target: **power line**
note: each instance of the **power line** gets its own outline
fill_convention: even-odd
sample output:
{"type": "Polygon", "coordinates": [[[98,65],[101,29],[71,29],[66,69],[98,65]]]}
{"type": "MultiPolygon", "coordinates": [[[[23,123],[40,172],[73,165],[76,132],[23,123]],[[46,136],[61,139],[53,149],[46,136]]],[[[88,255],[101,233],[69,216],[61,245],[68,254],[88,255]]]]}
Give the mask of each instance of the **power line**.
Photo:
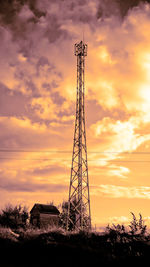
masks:
{"type": "MultiPolygon", "coordinates": [[[[136,160],[138,161],[134,160],[117,160],[113,159],[115,160],[103,159],[94,159],[96,160],[89,159],[88,161],[94,162],[96,161],[100,161],[104,162],[105,161],[115,163],[150,163],[150,160],[136,160]]],[[[35,158],[30,159],[22,158],[15,158],[9,157],[11,158],[6,157],[8,158],[0,158],[0,160],[11,160],[26,161],[39,161],[37,160],[42,161],[58,161],[58,158],[54,159],[56,158],[49,159],[51,158],[43,158],[45,159],[35,158]]],[[[59,160],[61,160],[61,162],[66,162],[66,161],[70,162],[70,160],[68,159],[64,159],[60,158],[59,160]]]]}
{"type": "Polygon", "coordinates": [[[61,151],[57,150],[59,151],[50,150],[46,151],[47,150],[6,150],[0,149],[0,152],[11,152],[9,153],[13,152],[11,153],[16,152],[14,153],[18,152],[17,153],[19,152],[24,153],[31,153],[29,152],[34,153],[71,153],[71,151],[61,151]]]}
{"type": "MultiPolygon", "coordinates": [[[[0,152],[5,153],[5,152],[8,153],[72,153],[72,151],[62,150],[23,150],[13,149],[15,150],[11,149],[0,149],[0,152]]],[[[128,155],[133,154],[150,154],[150,152],[132,152],[128,151],[124,152],[118,151],[88,151],[88,154],[130,154],[128,155]]]]}

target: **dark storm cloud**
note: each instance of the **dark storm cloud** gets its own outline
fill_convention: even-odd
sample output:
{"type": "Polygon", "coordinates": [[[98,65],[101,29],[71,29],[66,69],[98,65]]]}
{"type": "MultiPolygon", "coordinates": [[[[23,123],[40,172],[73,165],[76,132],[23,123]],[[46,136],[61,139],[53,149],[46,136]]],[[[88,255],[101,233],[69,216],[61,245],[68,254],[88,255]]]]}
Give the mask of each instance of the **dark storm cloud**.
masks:
{"type": "Polygon", "coordinates": [[[19,117],[27,114],[27,104],[29,100],[30,99],[26,96],[22,95],[22,93],[21,92],[13,91],[8,88],[1,83],[0,84],[0,116],[19,116],[19,117]]]}
{"type": "Polygon", "coordinates": [[[48,23],[47,28],[44,34],[44,37],[47,37],[50,43],[52,43],[56,41],[59,37],[63,36],[63,40],[64,39],[68,37],[68,34],[66,30],[61,29],[61,23],[59,22],[59,18],[58,14],[56,15],[51,14],[47,19],[48,23]]]}
{"type": "Polygon", "coordinates": [[[38,59],[37,65],[37,69],[38,71],[40,67],[43,66],[47,65],[51,67],[49,68],[54,69],[54,66],[51,64],[50,66],[49,62],[49,61],[46,57],[42,56],[38,59]]]}
{"type": "Polygon", "coordinates": [[[42,175],[55,174],[64,173],[65,169],[65,168],[58,166],[50,166],[46,167],[40,168],[35,168],[35,169],[31,171],[29,171],[25,172],[29,175],[35,175],[33,176],[42,175]]]}
{"type": "Polygon", "coordinates": [[[21,1],[7,0],[1,0],[0,5],[0,9],[1,21],[4,23],[9,24],[13,22],[14,18],[15,18],[17,13],[19,13],[19,12],[21,8],[24,3],[23,2],[25,1],[21,1]]]}
{"type": "MultiPolygon", "coordinates": [[[[42,38],[48,38],[49,42],[51,43],[55,42],[61,35],[64,39],[68,37],[67,31],[61,28],[61,23],[59,20],[59,13],[52,13],[49,15],[46,10],[42,12],[37,3],[40,1],[34,0],[1,0],[0,5],[0,24],[12,30],[13,36],[13,40],[20,39],[20,38],[25,40],[25,44],[23,52],[28,51],[30,47],[34,45],[34,36],[39,29],[40,31],[40,25],[41,21],[40,18],[46,16],[45,22],[47,23],[45,28],[42,28],[42,38]],[[33,32],[33,38],[31,38],[30,34],[32,35],[33,32]]],[[[54,1],[50,1],[47,6],[47,2],[45,2],[46,9],[51,9],[51,5],[54,1]]],[[[58,3],[59,6],[59,0],[58,3]]]]}
{"type": "Polygon", "coordinates": [[[7,24],[11,24],[16,20],[16,16],[17,16],[21,9],[25,4],[29,6],[30,10],[34,13],[35,16],[39,18],[40,17],[46,14],[37,9],[36,4],[37,0],[1,0],[0,3],[0,10],[1,20],[2,22],[7,24]]]}
{"type": "Polygon", "coordinates": [[[102,17],[110,17],[111,15],[118,16],[122,17],[123,18],[127,15],[128,11],[133,8],[138,6],[141,3],[150,3],[150,0],[100,0],[99,3],[97,14],[97,17],[98,19],[102,17]]]}
{"type": "Polygon", "coordinates": [[[57,184],[47,183],[37,182],[36,179],[30,179],[30,182],[28,178],[21,180],[20,177],[10,178],[9,175],[7,177],[6,174],[2,171],[0,171],[0,189],[7,190],[5,191],[10,191],[15,192],[13,191],[30,192],[42,191],[49,192],[61,192],[66,190],[67,189],[66,185],[62,184],[57,184]]]}
{"type": "MultiPolygon", "coordinates": [[[[56,75],[57,77],[62,78],[62,74],[56,70],[56,66],[53,63],[49,62],[48,58],[44,56],[43,56],[39,57],[39,58],[36,64],[36,72],[37,70],[36,74],[37,76],[39,75],[41,70],[46,66],[48,67],[47,69],[47,73],[52,73],[56,75]]],[[[49,86],[50,85],[45,83],[43,86],[43,89],[45,84],[45,89],[48,85],[49,88],[49,86]]],[[[56,87],[54,83],[53,87],[56,88],[57,86],[56,87]]]]}
{"type": "Polygon", "coordinates": [[[121,12],[121,15],[124,17],[128,12],[128,10],[132,9],[132,8],[137,6],[141,3],[143,2],[144,3],[150,3],[150,0],[126,0],[124,1],[120,0],[116,0],[116,3],[117,1],[121,12]]]}
{"type": "MultiPolygon", "coordinates": [[[[43,3],[37,0],[0,0],[0,22],[3,24],[9,25],[11,29],[12,29],[19,34],[25,34],[25,32],[28,32],[28,28],[27,21],[32,29],[31,24],[35,24],[38,23],[40,18],[47,16],[48,20],[49,24],[45,32],[50,42],[55,42],[58,37],[62,35],[66,38],[67,36],[67,31],[62,29],[61,30],[61,25],[59,20],[61,16],[59,15],[63,13],[67,16],[62,19],[70,19],[73,21],[80,21],[84,23],[90,23],[90,21],[94,19],[87,7],[89,2],[86,0],[80,0],[76,1],[72,0],[63,0],[65,1],[60,0],[42,1],[43,3]],[[27,6],[29,10],[33,13],[33,16],[24,20],[19,18],[19,14],[24,6],[27,6]],[[59,12],[52,12],[48,17],[47,14],[50,9],[52,4],[57,4],[59,8],[59,12]]],[[[98,0],[94,2],[98,3],[97,18],[104,17],[108,17],[112,15],[118,15],[120,14],[123,18],[127,14],[129,10],[137,6],[141,3],[150,3],[150,0],[98,0]]]]}
{"type": "MultiPolygon", "coordinates": [[[[55,148],[56,142],[58,146],[60,148],[63,143],[65,138],[64,137],[60,137],[60,134],[54,133],[50,131],[50,128],[46,129],[44,124],[40,123],[36,124],[31,125],[31,122],[27,119],[22,118],[22,120],[12,117],[8,117],[6,118],[0,117],[0,129],[2,129],[0,132],[0,142],[1,148],[6,148],[10,149],[17,148],[21,148],[26,150],[34,148],[38,149],[43,148],[41,149],[46,148],[47,150],[47,145],[48,143],[51,148],[55,148]]],[[[38,158],[41,159],[42,161],[42,158],[38,158]]]]}
{"type": "Polygon", "coordinates": [[[117,17],[124,17],[128,12],[131,8],[138,6],[141,2],[146,3],[144,2],[150,3],[150,0],[145,1],[141,0],[98,0],[93,1],[97,10],[95,13],[91,12],[89,3],[93,3],[86,0],[85,1],[63,0],[52,1],[24,0],[1,0],[0,5],[0,24],[12,30],[13,36],[13,40],[24,39],[24,44],[20,42],[20,48],[25,56],[28,56],[30,49],[35,47],[35,39],[40,31],[40,38],[45,38],[49,40],[49,43],[55,43],[58,39],[62,38],[62,40],[71,39],[74,33],[68,31],[68,29],[61,27],[66,21],[70,21],[74,23],[82,23],[90,25],[96,25],[97,19],[102,18],[109,17],[113,15],[117,17]],[[53,10],[53,5],[56,7],[53,10]]]}
{"type": "Polygon", "coordinates": [[[102,0],[104,1],[99,1],[99,5],[97,11],[97,16],[98,20],[100,18],[110,17],[112,15],[119,16],[120,13],[119,6],[116,0],[102,0]]]}
{"type": "Polygon", "coordinates": [[[68,39],[72,38],[72,33],[68,33],[68,30],[62,28],[63,22],[69,20],[75,23],[81,22],[90,24],[89,23],[96,19],[96,17],[94,18],[92,13],[88,5],[88,0],[82,1],[67,0],[61,1],[62,0],[54,1],[49,1],[27,0],[1,0],[0,11],[0,23],[4,26],[10,29],[13,33],[13,40],[20,39],[20,38],[25,40],[25,47],[29,47],[33,46],[33,42],[34,36],[36,32],[42,30],[41,38],[47,38],[51,44],[61,37],[63,39],[68,39]],[[57,7],[54,11],[52,5],[56,5],[57,7]],[[33,38],[28,37],[33,33],[33,38]],[[40,26],[45,24],[45,28],[40,26]],[[43,22],[42,18],[43,16],[43,22]]]}
{"type": "Polygon", "coordinates": [[[7,180],[4,182],[1,181],[1,177],[0,180],[0,188],[7,191],[16,192],[35,192],[39,191],[50,192],[61,192],[67,190],[68,187],[62,184],[46,184],[48,183],[40,184],[32,183],[28,182],[10,181],[7,180]]]}
{"type": "Polygon", "coordinates": [[[30,96],[26,95],[19,91],[13,90],[11,90],[7,87],[1,83],[0,84],[0,117],[18,117],[20,118],[26,116],[32,120],[35,121],[39,121],[38,117],[34,113],[34,109],[30,104],[32,97],[38,97],[37,89],[33,83],[32,81],[27,81],[25,82],[26,90],[27,90],[31,92],[31,94],[30,96]]]}
{"type": "Polygon", "coordinates": [[[98,103],[98,101],[89,99],[88,98],[86,106],[87,105],[86,111],[88,119],[86,123],[87,127],[90,127],[90,125],[96,123],[98,119],[102,119],[101,120],[105,117],[111,117],[112,119],[119,120],[119,119],[123,121],[127,120],[129,116],[124,110],[116,109],[118,108],[107,109],[105,108],[104,110],[103,106],[98,103]],[[93,108],[94,105],[94,113],[92,112],[93,108]]]}
{"type": "Polygon", "coordinates": [[[31,38],[29,37],[30,33],[36,31],[36,25],[41,17],[46,15],[45,14],[36,8],[36,2],[38,1],[30,0],[1,0],[0,5],[0,24],[11,31],[13,35],[13,40],[23,39],[25,43],[24,46],[23,52],[29,54],[27,52],[29,49],[29,47],[33,46],[33,42],[31,38]]]}
{"type": "Polygon", "coordinates": [[[59,92],[52,92],[51,95],[51,97],[54,103],[55,102],[57,104],[62,105],[64,103],[65,99],[65,98],[61,96],[59,92]]]}

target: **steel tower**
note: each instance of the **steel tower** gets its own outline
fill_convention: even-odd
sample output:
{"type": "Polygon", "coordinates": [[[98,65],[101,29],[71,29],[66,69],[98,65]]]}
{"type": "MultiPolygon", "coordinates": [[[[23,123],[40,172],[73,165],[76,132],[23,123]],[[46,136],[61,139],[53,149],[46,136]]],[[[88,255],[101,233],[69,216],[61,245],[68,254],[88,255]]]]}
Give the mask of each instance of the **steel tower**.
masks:
{"type": "Polygon", "coordinates": [[[75,130],[74,134],[73,149],[72,161],[70,182],[69,193],[68,209],[67,220],[67,229],[74,230],[89,230],[91,227],[90,198],[89,193],[88,164],[87,159],[86,132],[85,127],[85,116],[84,93],[85,90],[84,85],[85,60],[85,58],[87,55],[87,44],[84,44],[82,40],[80,43],[75,44],[75,56],[77,56],[77,85],[76,108],[75,130]]]}

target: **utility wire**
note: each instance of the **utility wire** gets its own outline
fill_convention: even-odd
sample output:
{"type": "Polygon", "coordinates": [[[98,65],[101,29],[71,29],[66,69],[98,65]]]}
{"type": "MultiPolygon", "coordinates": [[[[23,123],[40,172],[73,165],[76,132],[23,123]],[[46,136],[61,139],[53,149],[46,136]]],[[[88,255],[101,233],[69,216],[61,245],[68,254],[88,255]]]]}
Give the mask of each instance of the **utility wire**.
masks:
{"type": "MultiPolygon", "coordinates": [[[[0,152],[9,153],[72,153],[72,151],[62,150],[16,150],[10,149],[12,150],[8,149],[0,149],[0,152]]],[[[88,154],[143,154],[147,155],[145,154],[150,154],[150,152],[133,152],[127,151],[129,152],[113,151],[88,151],[88,154]]]]}
{"type": "MultiPolygon", "coordinates": [[[[60,154],[69,153],[69,154],[73,152],[72,151],[62,150],[36,150],[12,149],[0,149],[0,153],[39,153],[56,153],[60,154]]],[[[26,158],[8,157],[0,157],[0,160],[9,160],[28,161],[56,161],[60,160],[64,162],[68,161],[69,163],[70,161],[69,159],[55,158],[31,158],[33,159],[26,158]]],[[[137,152],[132,152],[128,151],[124,152],[118,151],[88,151],[88,154],[116,154],[139,155],[149,155],[150,153],[150,152],[143,152],[145,151],[137,152]]],[[[88,159],[88,163],[90,161],[104,161],[116,163],[150,163],[150,160],[125,160],[101,159],[97,159],[91,160],[93,159],[88,159]]]]}
{"type": "MultiPolygon", "coordinates": [[[[91,163],[91,161],[95,162],[96,161],[100,161],[104,162],[105,161],[115,163],[150,163],[150,160],[136,160],[138,161],[134,160],[117,160],[113,159],[115,160],[110,159],[112,160],[106,159],[97,159],[93,160],[89,159],[88,162],[90,161],[91,163]]],[[[11,160],[26,161],[58,161],[58,157],[57,159],[53,158],[49,159],[51,158],[46,158],[42,159],[38,158],[37,159],[33,158],[32,159],[18,158],[14,158],[10,157],[12,158],[0,158],[0,160],[11,160]]],[[[71,160],[59,158],[60,161],[61,159],[61,162],[67,162],[65,161],[71,162],[71,160]]]]}

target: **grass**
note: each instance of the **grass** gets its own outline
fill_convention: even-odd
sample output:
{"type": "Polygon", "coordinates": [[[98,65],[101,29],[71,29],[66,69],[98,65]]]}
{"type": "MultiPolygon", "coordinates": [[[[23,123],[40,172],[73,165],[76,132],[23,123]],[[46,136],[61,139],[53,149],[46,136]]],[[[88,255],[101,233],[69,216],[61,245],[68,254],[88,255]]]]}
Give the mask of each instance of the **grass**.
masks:
{"type": "MultiPolygon", "coordinates": [[[[37,267],[70,266],[74,267],[77,266],[99,266],[106,267],[114,265],[117,266],[122,266],[131,265],[140,266],[146,264],[150,254],[150,235],[141,214],[139,214],[139,218],[138,220],[132,212],[132,220],[128,226],[120,225],[108,225],[103,234],[94,230],[89,232],[83,231],[78,232],[74,231],[70,232],[66,231],[61,227],[50,226],[45,229],[34,228],[29,225],[23,224],[24,228],[20,228],[18,223],[13,224],[11,220],[2,220],[2,218],[7,219],[1,215],[1,219],[1,223],[9,225],[17,230],[13,230],[10,228],[0,227],[0,249],[1,253],[0,262],[0,267],[37,267]]],[[[9,209],[7,213],[11,211],[12,214],[12,209],[9,209]]]]}
{"type": "Polygon", "coordinates": [[[45,229],[36,229],[29,226],[25,229],[18,229],[14,232],[9,228],[0,227],[0,234],[1,267],[27,267],[34,266],[39,267],[62,266],[62,265],[75,267],[79,265],[88,266],[100,266],[105,267],[113,265],[120,266],[132,265],[139,266],[146,264],[149,260],[150,248],[150,235],[147,228],[144,223],[141,214],[138,221],[133,213],[133,219],[128,227],[124,227],[124,225],[116,225],[108,226],[103,234],[99,232],[93,231],[88,232],[84,231],[76,232],[75,231],[69,232],[60,227],[49,227],[45,229]]]}
{"type": "Polygon", "coordinates": [[[10,228],[4,227],[0,227],[0,237],[1,241],[2,239],[6,240],[10,240],[14,242],[18,242],[18,236],[19,238],[18,234],[13,232],[10,228]]]}
{"type": "Polygon", "coordinates": [[[108,230],[102,235],[98,232],[93,231],[89,232],[65,232],[62,228],[50,227],[46,229],[37,229],[29,228],[25,230],[19,228],[15,234],[11,229],[2,227],[0,231],[1,267],[9,266],[16,267],[27,267],[34,266],[38,267],[57,266],[61,266],[65,263],[65,266],[75,266],[79,265],[79,261],[84,266],[109,266],[113,264],[116,266],[124,266],[124,264],[133,264],[137,266],[143,265],[149,257],[150,251],[150,235],[146,234],[142,235],[140,233],[134,234],[114,229],[108,230]]]}

